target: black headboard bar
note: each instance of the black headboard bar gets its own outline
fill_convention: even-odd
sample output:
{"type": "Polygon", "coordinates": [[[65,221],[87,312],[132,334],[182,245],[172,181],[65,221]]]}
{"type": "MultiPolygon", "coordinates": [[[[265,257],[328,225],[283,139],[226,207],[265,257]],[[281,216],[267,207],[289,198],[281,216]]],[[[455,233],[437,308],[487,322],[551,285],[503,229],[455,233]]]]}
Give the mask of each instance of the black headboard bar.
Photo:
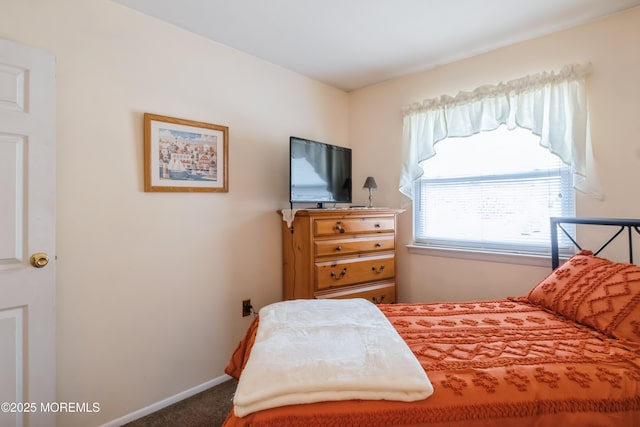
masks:
{"type": "Polygon", "coordinates": [[[555,269],[559,266],[558,229],[559,228],[566,235],[579,250],[583,249],[579,245],[562,226],[562,224],[584,224],[593,225],[616,226],[620,228],[597,250],[593,252],[596,255],[600,252],[620,234],[627,228],[629,258],[629,262],[633,264],[632,228],[640,235],[640,219],[593,218],[550,217],[551,235],[551,244],[552,268],[555,269]]]}

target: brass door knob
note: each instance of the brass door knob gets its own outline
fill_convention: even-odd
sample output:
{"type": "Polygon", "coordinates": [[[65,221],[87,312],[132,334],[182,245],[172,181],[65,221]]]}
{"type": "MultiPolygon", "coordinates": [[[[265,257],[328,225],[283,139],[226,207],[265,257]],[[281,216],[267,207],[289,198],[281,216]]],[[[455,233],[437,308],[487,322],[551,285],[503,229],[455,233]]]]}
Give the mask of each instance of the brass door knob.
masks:
{"type": "Polygon", "coordinates": [[[41,268],[45,267],[48,263],[49,262],[49,258],[47,254],[45,253],[34,253],[30,258],[30,262],[33,267],[37,268],[41,268]]]}

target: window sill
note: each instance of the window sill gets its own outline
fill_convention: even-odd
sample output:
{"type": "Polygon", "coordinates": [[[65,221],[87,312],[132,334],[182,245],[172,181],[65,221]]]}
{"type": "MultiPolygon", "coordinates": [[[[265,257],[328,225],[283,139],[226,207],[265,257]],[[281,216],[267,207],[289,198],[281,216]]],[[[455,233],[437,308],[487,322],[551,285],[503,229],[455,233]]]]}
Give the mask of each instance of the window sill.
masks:
{"type": "MultiPolygon", "coordinates": [[[[441,247],[413,244],[406,245],[410,253],[422,255],[463,259],[491,262],[525,265],[544,267],[551,269],[551,259],[550,255],[540,255],[491,251],[485,251],[456,248],[441,247]]],[[[561,259],[561,263],[565,260],[561,259]]]]}

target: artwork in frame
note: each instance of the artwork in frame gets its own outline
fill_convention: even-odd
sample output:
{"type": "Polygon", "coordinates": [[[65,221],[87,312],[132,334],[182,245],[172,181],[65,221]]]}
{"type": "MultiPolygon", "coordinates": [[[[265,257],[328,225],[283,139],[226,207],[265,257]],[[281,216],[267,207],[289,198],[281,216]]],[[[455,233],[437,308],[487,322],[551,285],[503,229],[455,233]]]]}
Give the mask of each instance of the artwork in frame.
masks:
{"type": "Polygon", "coordinates": [[[145,113],[144,118],[144,186],[145,192],[228,192],[228,127],[212,124],[145,113]]]}

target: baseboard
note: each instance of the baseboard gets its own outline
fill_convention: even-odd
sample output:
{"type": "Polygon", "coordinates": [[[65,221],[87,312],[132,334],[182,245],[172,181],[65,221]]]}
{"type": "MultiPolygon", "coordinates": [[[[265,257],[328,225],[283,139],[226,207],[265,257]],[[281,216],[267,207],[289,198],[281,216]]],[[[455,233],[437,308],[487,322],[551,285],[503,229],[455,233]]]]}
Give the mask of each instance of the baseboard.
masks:
{"type": "Polygon", "coordinates": [[[187,390],[138,410],[102,425],[101,427],[118,427],[143,417],[178,402],[190,397],[233,378],[225,374],[187,390]]]}

